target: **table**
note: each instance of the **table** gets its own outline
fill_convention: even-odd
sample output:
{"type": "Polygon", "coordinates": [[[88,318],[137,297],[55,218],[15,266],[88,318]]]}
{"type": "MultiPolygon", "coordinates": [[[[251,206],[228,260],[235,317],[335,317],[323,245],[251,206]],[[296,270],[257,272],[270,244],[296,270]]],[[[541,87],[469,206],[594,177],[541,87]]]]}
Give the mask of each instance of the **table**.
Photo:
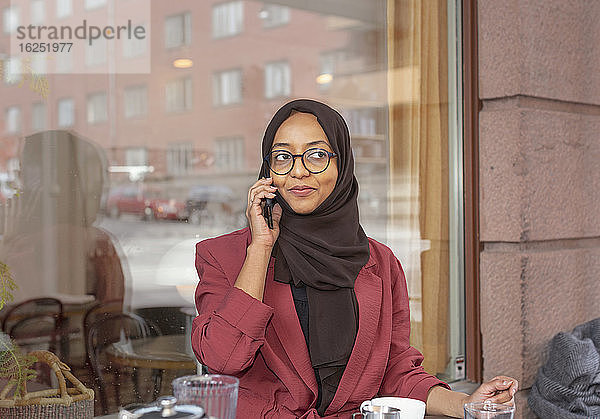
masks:
{"type": "MultiPolygon", "coordinates": [[[[109,415],[96,417],[96,419],[118,419],[118,414],[111,414],[109,415]]],[[[445,416],[435,416],[427,415],[423,418],[426,419],[446,419],[449,417],[445,416]]]]}
{"type": "Polygon", "coordinates": [[[196,370],[196,358],[186,350],[186,335],[164,335],[160,336],[133,339],[125,343],[114,343],[106,348],[106,355],[110,361],[123,366],[169,370],[196,370]]]}

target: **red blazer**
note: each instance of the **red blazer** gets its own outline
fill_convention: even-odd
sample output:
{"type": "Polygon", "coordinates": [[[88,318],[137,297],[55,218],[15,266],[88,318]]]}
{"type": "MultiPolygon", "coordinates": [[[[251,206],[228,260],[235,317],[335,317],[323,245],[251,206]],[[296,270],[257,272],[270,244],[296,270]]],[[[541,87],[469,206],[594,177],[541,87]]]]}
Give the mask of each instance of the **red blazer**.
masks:
{"type": "MultiPolygon", "coordinates": [[[[263,303],[233,286],[243,264],[250,239],[249,229],[243,229],[233,233],[199,242],[196,248],[196,266],[200,280],[196,292],[196,304],[199,314],[192,324],[192,346],[197,357],[211,372],[237,376],[240,381],[237,418],[319,418],[315,408],[317,384],[300,324],[295,309],[289,284],[275,282],[273,278],[273,258],[268,267],[263,303]]],[[[410,321],[406,281],[399,262],[388,247],[369,238],[370,258],[359,273],[355,283],[355,290],[359,308],[359,327],[354,347],[335,396],[325,413],[327,418],[348,418],[357,411],[362,401],[381,395],[391,395],[426,400],[429,389],[436,385],[448,386],[423,370],[421,364],[424,356],[409,344],[410,321]]]]}

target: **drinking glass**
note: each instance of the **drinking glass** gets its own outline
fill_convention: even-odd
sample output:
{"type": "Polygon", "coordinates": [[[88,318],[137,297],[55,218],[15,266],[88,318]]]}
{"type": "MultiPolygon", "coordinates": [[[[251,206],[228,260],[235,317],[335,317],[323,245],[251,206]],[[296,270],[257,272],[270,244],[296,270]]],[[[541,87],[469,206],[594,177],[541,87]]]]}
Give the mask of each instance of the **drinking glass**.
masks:
{"type": "Polygon", "coordinates": [[[465,419],[513,419],[515,410],[514,406],[485,402],[478,402],[474,403],[468,403],[464,405],[465,419]]]}
{"type": "Polygon", "coordinates": [[[369,406],[365,408],[361,408],[361,413],[354,413],[352,417],[354,419],[401,419],[401,410],[393,407],[387,406],[369,406]]]}
{"type": "Polygon", "coordinates": [[[215,375],[208,374],[204,375],[195,375],[180,377],[172,381],[174,395],[177,399],[178,403],[183,404],[200,405],[205,409],[207,417],[212,417],[220,419],[235,419],[236,413],[239,380],[235,377],[224,375],[215,375]]]}

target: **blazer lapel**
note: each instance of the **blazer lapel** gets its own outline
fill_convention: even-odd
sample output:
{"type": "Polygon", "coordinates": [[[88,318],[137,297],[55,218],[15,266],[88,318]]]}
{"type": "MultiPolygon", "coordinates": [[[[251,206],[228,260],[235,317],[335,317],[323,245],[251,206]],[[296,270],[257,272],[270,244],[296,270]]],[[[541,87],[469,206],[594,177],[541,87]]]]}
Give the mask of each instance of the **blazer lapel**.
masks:
{"type": "Polygon", "coordinates": [[[274,259],[271,259],[267,274],[265,290],[263,301],[266,304],[274,308],[274,314],[271,320],[277,336],[298,374],[316,397],[318,391],[316,380],[306,344],[295,307],[289,284],[274,281],[273,263],[274,259]]]}
{"type": "Polygon", "coordinates": [[[339,410],[347,401],[357,385],[363,371],[371,353],[372,347],[378,327],[382,296],[382,282],[381,278],[371,272],[369,267],[375,265],[370,259],[366,266],[360,271],[355,283],[355,291],[359,308],[359,328],[354,346],[346,368],[344,372],[334,398],[325,413],[330,414],[339,410]]]}

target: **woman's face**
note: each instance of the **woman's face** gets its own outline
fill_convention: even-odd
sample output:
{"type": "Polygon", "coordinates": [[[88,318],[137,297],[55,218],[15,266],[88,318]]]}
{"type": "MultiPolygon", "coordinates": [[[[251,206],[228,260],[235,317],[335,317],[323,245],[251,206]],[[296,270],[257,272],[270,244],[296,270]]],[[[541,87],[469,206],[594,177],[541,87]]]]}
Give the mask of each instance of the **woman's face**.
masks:
{"type": "MultiPolygon", "coordinates": [[[[304,166],[301,157],[296,157],[291,171],[285,175],[278,175],[271,171],[270,173],[273,179],[273,185],[278,188],[279,193],[297,214],[308,214],[312,212],[330,195],[334,188],[337,180],[338,170],[336,157],[332,157],[326,170],[320,173],[314,174],[308,171],[304,166]]],[[[297,113],[293,114],[282,123],[276,132],[271,150],[284,150],[296,155],[301,154],[309,148],[320,148],[333,153],[333,150],[327,137],[314,115],[307,113],[297,113]]]]}

